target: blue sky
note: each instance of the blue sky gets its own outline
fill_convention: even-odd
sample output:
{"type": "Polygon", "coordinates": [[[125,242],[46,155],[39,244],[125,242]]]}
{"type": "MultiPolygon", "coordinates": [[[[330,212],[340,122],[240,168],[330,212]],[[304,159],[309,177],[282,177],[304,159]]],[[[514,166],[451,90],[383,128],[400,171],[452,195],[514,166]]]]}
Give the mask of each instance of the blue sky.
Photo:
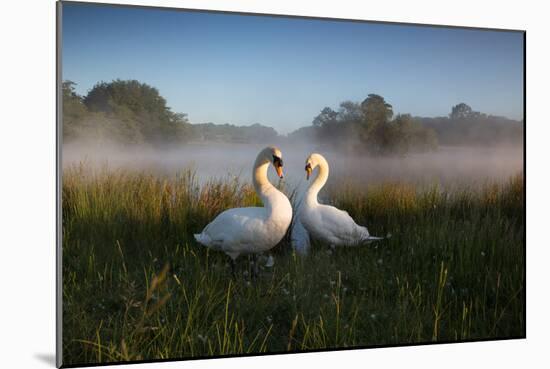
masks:
{"type": "Polygon", "coordinates": [[[335,108],[344,100],[361,101],[370,93],[381,94],[394,108],[394,112],[425,116],[447,115],[454,104],[465,101],[475,110],[516,119],[523,117],[523,34],[516,32],[490,31],[289,18],[103,6],[65,3],[63,7],[62,79],[76,81],[78,93],[85,94],[96,82],[117,79],[136,79],[156,87],[174,112],[187,113],[191,123],[211,122],[244,125],[259,123],[273,127],[281,133],[287,133],[301,126],[308,125],[324,106],[335,108]]]}

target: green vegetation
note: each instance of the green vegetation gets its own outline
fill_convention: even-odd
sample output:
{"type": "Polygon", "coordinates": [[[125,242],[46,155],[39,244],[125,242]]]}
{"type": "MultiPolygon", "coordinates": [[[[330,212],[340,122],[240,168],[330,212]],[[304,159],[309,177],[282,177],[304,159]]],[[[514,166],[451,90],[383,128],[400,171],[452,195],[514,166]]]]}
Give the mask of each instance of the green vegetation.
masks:
{"type": "Polygon", "coordinates": [[[99,140],[109,140],[123,144],[147,144],[154,145],[174,143],[181,143],[190,137],[191,127],[184,114],[174,113],[166,105],[165,99],[161,97],[157,89],[134,80],[126,81],[116,80],[110,83],[101,82],[95,85],[84,98],[74,92],[74,83],[70,81],[63,82],[63,133],[64,143],[76,139],[99,140]]]}
{"type": "Polygon", "coordinates": [[[111,141],[120,144],[145,144],[151,146],[165,146],[171,144],[182,144],[191,140],[212,142],[217,141],[240,143],[267,142],[277,138],[278,134],[273,128],[255,124],[248,126],[236,126],[228,124],[216,125],[212,123],[198,124],[189,124],[186,114],[174,113],[166,104],[166,100],[159,94],[158,90],[146,84],[133,80],[115,80],[109,83],[101,82],[97,84],[84,96],[79,96],[75,91],[75,82],[67,81],[62,83],[63,101],[63,138],[66,143],[76,140],[111,141]]]}
{"type": "Polygon", "coordinates": [[[452,110],[448,117],[441,117],[427,118],[417,117],[415,120],[426,127],[432,128],[436,133],[441,145],[448,145],[491,146],[506,144],[509,145],[523,145],[524,122],[512,120],[504,117],[495,116],[473,111],[471,107],[464,103],[460,103],[452,108],[452,110]]]}
{"type": "Polygon", "coordinates": [[[244,143],[258,143],[273,142],[278,139],[278,133],[274,128],[261,125],[257,123],[250,126],[238,126],[226,124],[203,123],[205,124],[194,124],[193,127],[195,140],[210,142],[244,143]]]}
{"type": "Polygon", "coordinates": [[[314,137],[321,144],[328,145],[344,151],[367,153],[377,155],[402,155],[412,152],[422,152],[431,151],[442,145],[482,146],[501,145],[521,145],[523,141],[523,123],[502,117],[489,115],[474,111],[464,102],[453,107],[448,117],[436,117],[432,118],[414,117],[408,114],[399,114],[393,118],[393,107],[380,95],[370,94],[362,103],[348,101],[342,102],[337,112],[326,106],[313,121],[312,126],[299,129],[291,134],[290,138],[295,140],[308,135],[314,137]]]}
{"type": "Polygon", "coordinates": [[[373,155],[405,155],[411,152],[423,152],[437,149],[438,145],[475,145],[482,146],[504,144],[519,145],[523,144],[523,123],[474,111],[464,103],[454,106],[448,117],[427,118],[401,114],[394,116],[393,108],[382,96],[371,94],[361,103],[346,101],[341,103],[338,112],[326,106],[313,120],[312,125],[300,128],[286,136],[279,136],[275,129],[257,123],[249,126],[207,123],[191,124],[185,114],[172,112],[156,88],[134,80],[115,80],[109,83],[99,82],[84,96],[76,95],[74,82],[66,81],[62,84],[63,100],[63,138],[65,143],[77,140],[108,140],[120,144],[143,144],[155,146],[178,145],[191,141],[246,143],[269,143],[287,141],[294,143],[309,142],[343,151],[366,153],[373,155]]]}
{"type": "Polygon", "coordinates": [[[320,142],[342,149],[378,155],[399,154],[405,154],[411,151],[428,151],[436,149],[438,144],[436,134],[432,129],[426,128],[413,120],[409,114],[399,114],[392,121],[393,109],[391,105],[385,101],[383,97],[371,93],[361,104],[349,101],[341,102],[339,112],[334,111],[328,107],[324,108],[321,112],[313,121],[313,126],[317,128],[317,136],[320,142]]]}
{"type": "Polygon", "coordinates": [[[258,200],[251,186],[232,180],[213,180],[199,185],[191,171],[185,171],[175,177],[156,177],[148,173],[74,166],[64,170],[62,187],[63,229],[63,351],[64,365],[127,360],[173,358],[377,345],[525,336],[524,264],[525,260],[524,192],[522,175],[512,178],[504,184],[458,185],[454,188],[428,187],[422,188],[404,183],[389,183],[360,188],[344,183],[328,189],[331,202],[344,209],[376,235],[392,234],[391,238],[368,246],[330,251],[325,245],[315,244],[311,255],[304,258],[296,257],[285,240],[273,252],[276,262],[272,268],[263,267],[258,281],[250,282],[248,259],[239,258],[240,277],[232,281],[227,255],[205,249],[191,237],[222,210],[231,207],[257,204],[258,200]]]}

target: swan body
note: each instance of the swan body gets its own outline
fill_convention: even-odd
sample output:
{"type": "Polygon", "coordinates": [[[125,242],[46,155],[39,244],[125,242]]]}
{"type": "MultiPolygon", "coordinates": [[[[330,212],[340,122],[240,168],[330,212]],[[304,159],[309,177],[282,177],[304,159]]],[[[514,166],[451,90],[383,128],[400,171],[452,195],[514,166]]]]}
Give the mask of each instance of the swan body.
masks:
{"type": "Polygon", "coordinates": [[[319,168],[317,176],[306,191],[297,212],[291,235],[291,242],[293,247],[298,253],[307,254],[310,247],[310,237],[328,243],[331,247],[342,246],[354,246],[381,239],[370,235],[366,227],[356,224],[352,217],[348,213],[333,206],[318,203],[318,194],[327,181],[329,173],[329,165],[325,158],[319,154],[313,152],[306,161],[306,170],[308,180],[312,171],[317,167],[319,168]]]}
{"type": "Polygon", "coordinates": [[[268,167],[272,163],[281,179],[283,175],[281,153],[277,147],[267,147],[258,154],[253,169],[253,182],[256,192],[262,200],[264,207],[250,207],[229,209],[221,213],[198,234],[193,235],[198,242],[208,248],[225,252],[234,261],[240,254],[257,254],[271,249],[282,240],[291,222],[292,216],[292,207],[287,197],[270,183],[267,176],[268,167]]]}

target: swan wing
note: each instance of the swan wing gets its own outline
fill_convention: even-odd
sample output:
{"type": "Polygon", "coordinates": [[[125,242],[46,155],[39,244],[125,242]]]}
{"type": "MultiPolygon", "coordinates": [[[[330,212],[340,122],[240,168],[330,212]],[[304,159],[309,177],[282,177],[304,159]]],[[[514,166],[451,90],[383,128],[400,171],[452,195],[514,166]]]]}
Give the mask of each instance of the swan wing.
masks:
{"type": "Polygon", "coordinates": [[[326,205],[318,205],[314,210],[310,212],[309,217],[307,217],[308,229],[311,229],[313,234],[317,237],[333,245],[354,245],[367,239],[369,236],[368,230],[364,227],[357,225],[351,216],[347,212],[332,206],[326,205]]]}
{"type": "Polygon", "coordinates": [[[268,230],[266,229],[265,222],[267,215],[265,208],[255,207],[248,207],[246,208],[235,208],[227,210],[218,215],[215,219],[204,228],[201,234],[195,237],[199,242],[208,247],[230,253],[236,253],[251,252],[255,246],[269,239],[268,230]]]}

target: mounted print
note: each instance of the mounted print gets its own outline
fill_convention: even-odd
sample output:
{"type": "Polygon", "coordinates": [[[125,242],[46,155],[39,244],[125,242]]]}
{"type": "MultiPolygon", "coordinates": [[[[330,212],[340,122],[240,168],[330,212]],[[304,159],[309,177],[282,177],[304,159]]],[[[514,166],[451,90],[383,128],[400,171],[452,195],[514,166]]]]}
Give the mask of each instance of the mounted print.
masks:
{"type": "Polygon", "coordinates": [[[58,365],[65,367],[178,360],[505,339],[525,337],[525,31],[134,6],[63,1],[58,3],[58,365]]]}

